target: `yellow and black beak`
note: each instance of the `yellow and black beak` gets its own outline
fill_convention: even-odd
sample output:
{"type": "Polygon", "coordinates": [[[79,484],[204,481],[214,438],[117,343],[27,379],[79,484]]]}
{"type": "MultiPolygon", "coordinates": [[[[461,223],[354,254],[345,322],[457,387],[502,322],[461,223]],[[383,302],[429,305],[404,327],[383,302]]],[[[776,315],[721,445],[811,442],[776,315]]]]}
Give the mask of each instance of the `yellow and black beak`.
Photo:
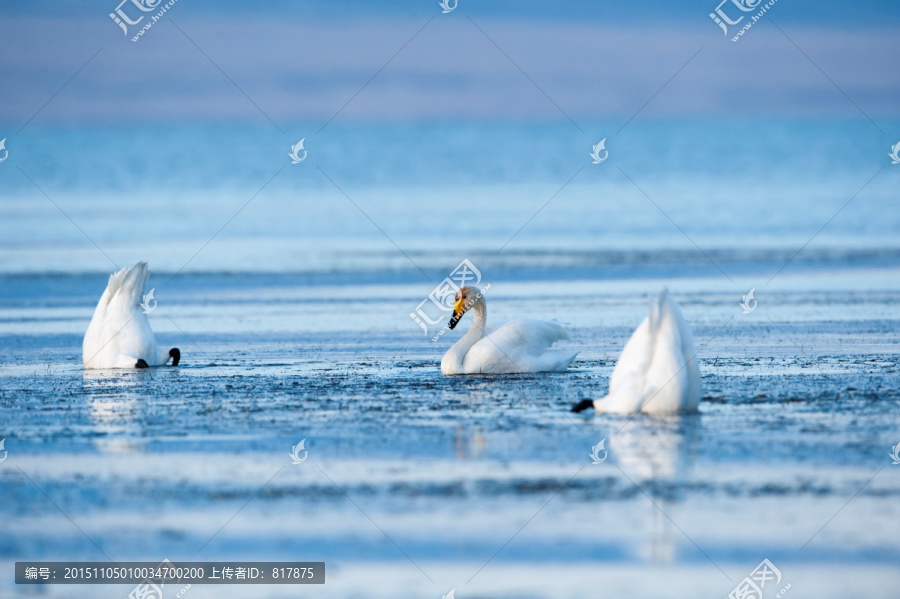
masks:
{"type": "Polygon", "coordinates": [[[459,299],[454,302],[453,314],[450,320],[448,325],[449,329],[453,330],[463,315],[466,310],[465,303],[463,299],[459,299]]]}

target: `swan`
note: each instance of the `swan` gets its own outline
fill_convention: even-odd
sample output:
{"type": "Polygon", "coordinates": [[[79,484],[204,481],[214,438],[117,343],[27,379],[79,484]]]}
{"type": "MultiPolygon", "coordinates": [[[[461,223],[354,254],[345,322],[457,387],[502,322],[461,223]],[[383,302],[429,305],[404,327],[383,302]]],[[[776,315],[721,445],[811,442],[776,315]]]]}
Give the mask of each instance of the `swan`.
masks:
{"type": "Polygon", "coordinates": [[[624,347],[610,378],[608,395],[598,400],[584,400],[572,408],[576,413],[593,406],[598,412],[610,412],[622,414],[642,413],[660,415],[697,412],[700,398],[700,378],[691,330],[678,306],[669,296],[667,289],[663,289],[657,298],[650,297],[650,313],[637,328],[624,347]]]}
{"type": "Polygon", "coordinates": [[[174,367],[180,362],[180,352],[178,348],[168,350],[158,349],[146,313],[139,307],[149,273],[146,262],[139,262],[131,268],[123,268],[110,276],[108,284],[98,303],[83,341],[83,364],[86,369],[111,368],[142,368],[164,365],[171,359],[174,367]]]}
{"type": "Polygon", "coordinates": [[[486,330],[486,304],[483,292],[473,287],[463,287],[457,292],[452,316],[448,326],[452,331],[466,311],[472,309],[474,313],[472,325],[469,331],[446,352],[441,361],[441,374],[446,375],[469,374],[496,374],[551,371],[565,371],[575,358],[578,353],[549,349],[556,341],[570,338],[564,324],[555,321],[521,320],[508,322],[493,330],[486,330]]]}

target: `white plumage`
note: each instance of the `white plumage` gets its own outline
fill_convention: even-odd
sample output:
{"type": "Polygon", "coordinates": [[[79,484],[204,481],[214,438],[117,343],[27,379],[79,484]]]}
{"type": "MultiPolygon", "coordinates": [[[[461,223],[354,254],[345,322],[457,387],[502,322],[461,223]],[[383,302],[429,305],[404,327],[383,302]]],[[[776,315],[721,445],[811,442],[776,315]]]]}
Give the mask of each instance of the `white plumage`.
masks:
{"type": "Polygon", "coordinates": [[[678,306],[669,296],[664,288],[657,298],[650,298],[650,313],[638,327],[626,344],[616,364],[609,383],[609,392],[604,398],[593,401],[593,407],[599,412],[630,414],[638,412],[660,415],[693,412],[697,411],[700,399],[700,377],[691,330],[678,306]]]}
{"type": "Polygon", "coordinates": [[[176,348],[166,350],[158,348],[146,314],[141,310],[140,305],[149,273],[146,262],[140,262],[129,269],[124,268],[111,275],[107,287],[99,301],[83,341],[83,366],[88,369],[105,368],[129,368],[165,365],[171,358],[176,366],[180,359],[180,351],[176,348]]]}
{"type": "Polygon", "coordinates": [[[457,293],[453,317],[450,322],[450,329],[454,327],[465,311],[473,309],[473,322],[469,331],[446,352],[441,361],[441,371],[443,375],[469,374],[497,374],[554,371],[565,371],[576,357],[577,352],[549,349],[553,344],[560,340],[570,338],[564,324],[554,321],[532,320],[520,320],[508,322],[496,328],[486,328],[486,305],[483,295],[471,287],[465,287],[457,293]]]}

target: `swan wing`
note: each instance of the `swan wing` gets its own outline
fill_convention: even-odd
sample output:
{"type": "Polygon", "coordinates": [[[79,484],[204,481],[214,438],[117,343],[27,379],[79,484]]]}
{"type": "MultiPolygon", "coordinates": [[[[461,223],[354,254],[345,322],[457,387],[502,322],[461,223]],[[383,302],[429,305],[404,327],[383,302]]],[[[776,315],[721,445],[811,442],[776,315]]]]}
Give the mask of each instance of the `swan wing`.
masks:
{"type": "Polygon", "coordinates": [[[556,321],[530,320],[518,320],[506,323],[491,332],[472,346],[466,354],[463,362],[465,371],[471,373],[494,373],[537,372],[555,370],[564,370],[574,359],[578,352],[548,351],[553,344],[560,340],[569,338],[569,334],[564,324],[556,321]]]}
{"type": "Polygon", "coordinates": [[[633,389],[636,381],[644,378],[652,360],[653,350],[653,340],[654,336],[651,330],[649,317],[646,317],[640,324],[626,343],[617,361],[610,379],[609,388],[612,395],[620,386],[624,388],[633,389]]]}
{"type": "Polygon", "coordinates": [[[599,412],[630,414],[640,411],[644,398],[644,388],[646,383],[647,371],[652,361],[654,336],[651,326],[651,319],[648,315],[635,330],[625,345],[617,361],[610,379],[608,395],[594,402],[595,409],[599,412]]]}
{"type": "Polygon", "coordinates": [[[504,347],[526,347],[529,352],[537,354],[547,350],[551,346],[559,340],[569,339],[570,335],[565,324],[554,320],[550,321],[528,319],[507,322],[489,333],[488,337],[492,338],[500,345],[504,347]]]}

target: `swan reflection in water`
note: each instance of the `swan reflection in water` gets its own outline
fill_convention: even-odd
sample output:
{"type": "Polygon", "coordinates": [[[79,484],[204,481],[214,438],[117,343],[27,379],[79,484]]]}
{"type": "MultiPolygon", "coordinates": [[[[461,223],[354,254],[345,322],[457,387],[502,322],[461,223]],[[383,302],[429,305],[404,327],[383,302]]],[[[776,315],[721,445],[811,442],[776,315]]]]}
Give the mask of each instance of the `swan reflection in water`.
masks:
{"type": "Polygon", "coordinates": [[[487,448],[487,436],[479,425],[469,430],[462,426],[458,426],[455,431],[454,438],[455,450],[457,458],[462,461],[473,459],[477,459],[483,456],[487,448]]]}
{"type": "Polygon", "coordinates": [[[91,427],[96,436],[94,442],[98,450],[109,453],[132,453],[143,448],[143,441],[135,441],[135,437],[140,438],[139,413],[147,400],[143,393],[141,371],[103,370],[82,370],[82,387],[90,415],[91,427]]]}
{"type": "MultiPolygon", "coordinates": [[[[646,502],[651,524],[649,542],[642,551],[647,559],[654,561],[671,562],[677,558],[677,549],[687,541],[669,518],[677,519],[672,513],[677,507],[683,493],[684,485],[689,482],[693,465],[699,452],[702,439],[702,423],[699,415],[663,418],[639,417],[625,424],[620,431],[610,439],[609,450],[621,470],[648,495],[652,498],[653,502],[646,502]]],[[[638,499],[646,501],[641,493],[638,499]]]]}

